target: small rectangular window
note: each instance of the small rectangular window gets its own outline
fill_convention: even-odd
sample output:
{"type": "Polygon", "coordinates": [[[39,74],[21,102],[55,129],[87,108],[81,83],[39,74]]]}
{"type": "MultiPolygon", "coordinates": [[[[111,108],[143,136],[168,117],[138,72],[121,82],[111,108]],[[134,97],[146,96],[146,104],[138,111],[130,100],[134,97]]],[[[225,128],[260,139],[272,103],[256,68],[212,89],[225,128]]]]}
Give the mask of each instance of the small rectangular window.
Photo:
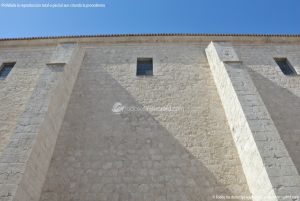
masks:
{"type": "Polygon", "coordinates": [[[137,70],[136,75],[139,76],[144,76],[142,75],[146,76],[153,75],[153,59],[151,58],[138,58],[137,61],[137,70]]]}
{"type": "Polygon", "coordinates": [[[15,62],[10,62],[12,63],[3,63],[1,67],[0,68],[0,80],[2,80],[6,78],[14,66],[15,64],[15,62]]]}
{"type": "Polygon", "coordinates": [[[286,75],[297,75],[296,71],[295,70],[288,60],[287,58],[274,58],[275,61],[280,68],[282,72],[286,75]]]}

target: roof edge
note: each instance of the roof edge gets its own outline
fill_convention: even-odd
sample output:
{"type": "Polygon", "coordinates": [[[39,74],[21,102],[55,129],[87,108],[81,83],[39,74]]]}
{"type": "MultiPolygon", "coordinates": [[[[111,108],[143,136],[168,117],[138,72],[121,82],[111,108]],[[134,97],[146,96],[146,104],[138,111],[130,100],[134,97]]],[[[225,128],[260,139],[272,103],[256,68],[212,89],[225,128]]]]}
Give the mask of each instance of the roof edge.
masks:
{"type": "Polygon", "coordinates": [[[0,38],[0,41],[4,41],[23,40],[31,40],[50,39],[54,39],[81,38],[95,38],[100,37],[98,38],[104,37],[102,38],[115,37],[135,37],[140,36],[145,37],[150,36],[220,36],[241,37],[295,37],[300,38],[300,34],[219,34],[199,33],[159,33],[157,34],[106,34],[86,35],[75,35],[55,36],[50,36],[30,37],[10,38],[0,38]]]}

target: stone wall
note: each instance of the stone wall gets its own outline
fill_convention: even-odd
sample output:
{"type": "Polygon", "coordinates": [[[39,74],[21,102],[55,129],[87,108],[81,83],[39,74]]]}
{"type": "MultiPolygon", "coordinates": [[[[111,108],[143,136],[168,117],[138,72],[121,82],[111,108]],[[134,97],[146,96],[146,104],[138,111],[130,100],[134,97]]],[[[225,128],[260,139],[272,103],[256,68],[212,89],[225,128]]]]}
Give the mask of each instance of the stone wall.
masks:
{"type": "Polygon", "coordinates": [[[298,191],[299,163],[299,106],[299,77],[288,77],[283,75],[272,57],[287,57],[300,73],[299,56],[300,50],[298,37],[244,36],[208,36],[130,36],[114,37],[68,38],[0,41],[0,62],[18,61],[16,65],[6,80],[0,82],[0,200],[65,200],[214,200],[226,195],[242,196],[253,194],[253,186],[259,190],[271,191],[263,195],[284,195],[298,191]],[[224,102],[220,100],[224,94],[218,92],[205,53],[205,49],[211,40],[232,42],[238,57],[243,62],[242,69],[240,64],[225,65],[223,76],[230,71],[234,72],[229,83],[242,93],[250,85],[260,99],[253,99],[248,96],[240,96],[231,108],[235,112],[234,117],[240,120],[244,118],[245,123],[232,128],[232,119],[228,116],[224,102]],[[154,57],[154,75],[150,77],[136,77],[136,57],[154,57]],[[255,138],[243,138],[238,131],[247,124],[255,138]],[[73,45],[69,43],[79,43],[80,50],[72,57],[73,53],[65,50],[73,45]],[[258,103],[262,105],[253,116],[249,106],[258,103]],[[257,129],[271,128],[275,130],[262,136],[257,129]],[[241,140],[251,140],[253,147],[241,146],[241,140]],[[268,117],[268,119],[253,121],[257,126],[247,120],[258,117],[268,117]],[[260,170],[266,174],[253,176],[250,172],[260,170]],[[261,164],[253,165],[255,156],[261,159],[261,164]],[[67,57],[72,64],[61,67],[67,57]],[[282,141],[279,147],[270,144],[282,141]],[[257,150],[256,154],[249,154],[253,148],[257,150]],[[61,46],[55,47],[59,43],[68,43],[61,46]],[[85,50],[86,55],[80,68],[85,50]]]}
{"type": "Polygon", "coordinates": [[[250,195],[239,159],[215,85],[212,79],[204,50],[207,44],[157,44],[129,44],[102,46],[98,45],[88,46],[85,59],[78,76],[58,140],[41,197],[41,201],[60,200],[135,200],[139,201],[148,200],[214,200],[215,195],[250,195]],[[154,75],[150,77],[136,77],[136,63],[137,57],[153,57],[154,65],[154,75]],[[118,114],[112,112],[113,105],[118,102],[127,107],[144,107],[161,108],[171,106],[179,111],[128,111],[118,114]]]}
{"type": "Polygon", "coordinates": [[[236,53],[234,47],[229,43],[218,43],[212,42],[206,50],[209,62],[219,94],[221,98],[225,111],[242,164],[251,193],[254,195],[253,200],[275,200],[300,200],[300,178],[295,166],[268,112],[266,107],[257,90],[245,66],[236,53]]]}
{"type": "MultiPolygon", "coordinates": [[[[16,127],[10,137],[8,144],[0,157],[0,200],[6,201],[10,200],[19,201],[32,201],[39,200],[41,191],[46,175],[55,145],[57,137],[68,103],[84,54],[83,50],[73,47],[74,51],[64,51],[60,53],[67,55],[71,52],[74,52],[70,60],[63,63],[53,63],[52,60],[45,62],[44,66],[36,85],[27,103],[24,111],[16,123],[16,127]]],[[[50,55],[54,55],[61,49],[59,45],[50,55]]]]}
{"type": "Polygon", "coordinates": [[[6,79],[0,81],[0,150],[0,155],[7,144],[10,136],[14,129],[16,125],[18,119],[24,110],[27,102],[33,91],[39,77],[43,69],[45,64],[49,59],[53,50],[53,47],[29,47],[25,48],[0,48],[0,65],[5,62],[16,62],[14,67],[6,79]]]}
{"type": "Polygon", "coordinates": [[[300,75],[300,47],[296,45],[277,45],[261,45],[257,46],[243,45],[238,45],[236,48],[239,54],[251,76],[265,104],[286,147],[299,173],[300,171],[300,123],[300,81],[299,76],[287,76],[282,73],[279,67],[274,60],[274,57],[287,57],[290,62],[298,73],[300,75]]]}

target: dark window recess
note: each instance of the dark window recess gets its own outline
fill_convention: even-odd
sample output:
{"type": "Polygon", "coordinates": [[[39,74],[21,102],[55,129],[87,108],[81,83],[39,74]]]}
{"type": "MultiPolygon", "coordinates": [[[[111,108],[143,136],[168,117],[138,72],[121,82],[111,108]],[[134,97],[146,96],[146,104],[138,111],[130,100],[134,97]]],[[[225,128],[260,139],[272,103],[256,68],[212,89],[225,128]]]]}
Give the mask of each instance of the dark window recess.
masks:
{"type": "Polygon", "coordinates": [[[145,76],[149,75],[153,75],[153,59],[151,58],[138,58],[137,61],[137,71],[136,75],[138,76],[147,75],[145,76]]]}
{"type": "Polygon", "coordinates": [[[0,80],[2,80],[6,78],[12,69],[14,67],[15,63],[3,63],[3,64],[0,68],[0,80]]]}
{"type": "Polygon", "coordinates": [[[274,58],[275,61],[280,68],[282,72],[286,75],[295,75],[297,74],[295,70],[288,60],[286,59],[288,58],[274,58]]]}

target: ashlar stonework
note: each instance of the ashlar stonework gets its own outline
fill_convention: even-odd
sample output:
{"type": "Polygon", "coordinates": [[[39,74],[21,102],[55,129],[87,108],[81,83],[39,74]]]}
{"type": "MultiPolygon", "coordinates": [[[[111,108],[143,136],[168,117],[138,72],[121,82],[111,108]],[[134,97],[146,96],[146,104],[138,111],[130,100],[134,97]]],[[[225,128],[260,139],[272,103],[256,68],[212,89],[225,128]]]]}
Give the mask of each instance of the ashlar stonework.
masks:
{"type": "Polygon", "coordinates": [[[0,40],[0,63],[17,62],[8,77],[0,81],[0,201],[179,201],[246,200],[263,201],[300,200],[300,136],[300,77],[283,75],[273,58],[287,58],[297,73],[300,73],[300,36],[260,35],[203,35],[199,34],[181,35],[129,35],[62,37],[0,40]],[[153,58],[153,76],[136,76],[137,58],[153,58]]]}

